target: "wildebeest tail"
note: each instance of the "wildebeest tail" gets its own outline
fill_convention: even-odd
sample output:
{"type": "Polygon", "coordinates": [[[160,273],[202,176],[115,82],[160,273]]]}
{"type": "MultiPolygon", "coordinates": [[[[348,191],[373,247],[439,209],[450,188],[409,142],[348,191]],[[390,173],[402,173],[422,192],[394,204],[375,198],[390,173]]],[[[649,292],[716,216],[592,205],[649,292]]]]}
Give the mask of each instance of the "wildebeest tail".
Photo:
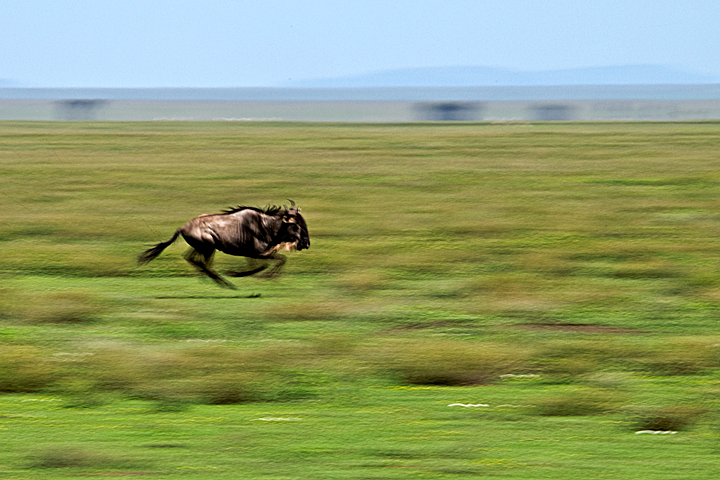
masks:
{"type": "Polygon", "coordinates": [[[177,229],[171,239],[165,242],[161,242],[140,254],[138,257],[138,262],[140,265],[144,265],[157,257],[165,249],[175,241],[181,233],[181,229],[177,229]]]}

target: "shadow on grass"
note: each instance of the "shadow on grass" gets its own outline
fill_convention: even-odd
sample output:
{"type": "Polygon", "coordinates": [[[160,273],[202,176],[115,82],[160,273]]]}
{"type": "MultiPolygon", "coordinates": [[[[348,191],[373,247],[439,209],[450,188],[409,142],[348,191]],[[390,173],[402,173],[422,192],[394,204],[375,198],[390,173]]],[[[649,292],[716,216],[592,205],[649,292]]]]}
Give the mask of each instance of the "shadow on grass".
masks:
{"type": "Polygon", "coordinates": [[[155,296],[154,299],[205,299],[209,300],[214,299],[249,299],[260,298],[262,294],[258,294],[242,295],[171,295],[155,296]]]}

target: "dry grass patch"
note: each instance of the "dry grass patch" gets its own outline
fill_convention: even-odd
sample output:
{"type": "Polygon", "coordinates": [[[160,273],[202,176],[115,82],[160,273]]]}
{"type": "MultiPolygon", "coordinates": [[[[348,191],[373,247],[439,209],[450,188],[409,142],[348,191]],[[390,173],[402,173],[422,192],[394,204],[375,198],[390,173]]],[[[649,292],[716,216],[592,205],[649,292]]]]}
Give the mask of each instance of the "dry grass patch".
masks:
{"type": "Polygon", "coordinates": [[[303,398],[311,394],[312,376],[301,368],[305,349],[296,345],[275,345],[262,348],[246,349],[229,346],[199,345],[161,348],[137,345],[105,345],[102,349],[94,348],[79,361],[66,364],[63,377],[63,388],[70,390],[81,388],[89,392],[115,392],[126,396],[175,403],[233,404],[254,401],[276,401],[303,398]]]}
{"type": "Polygon", "coordinates": [[[367,354],[380,369],[398,378],[401,382],[422,385],[477,385],[490,383],[497,380],[502,374],[522,372],[530,356],[530,351],[522,347],[489,343],[464,342],[449,340],[392,340],[370,348],[367,354]]]}
{"type": "Polygon", "coordinates": [[[387,287],[389,280],[386,276],[379,272],[368,270],[356,271],[342,275],[337,282],[337,286],[345,292],[355,295],[361,295],[369,293],[376,290],[381,290],[387,287]]]}
{"type": "Polygon", "coordinates": [[[627,355],[628,349],[618,342],[609,342],[604,339],[557,339],[538,343],[536,354],[532,361],[537,371],[552,378],[564,381],[573,380],[581,376],[594,372],[606,370],[615,366],[617,361],[627,355]]]}
{"type": "Polygon", "coordinates": [[[339,302],[329,301],[294,301],[292,302],[283,303],[275,302],[268,305],[264,310],[266,317],[275,321],[316,321],[335,320],[343,316],[349,307],[339,302]]]}
{"type": "Polygon", "coordinates": [[[50,324],[81,324],[90,323],[100,318],[107,310],[107,305],[88,293],[68,291],[49,293],[31,294],[21,291],[7,288],[0,290],[0,305],[3,309],[6,318],[11,321],[29,325],[50,324]]]}
{"type": "Polygon", "coordinates": [[[617,408],[618,402],[618,397],[615,391],[592,389],[583,388],[560,394],[549,396],[535,400],[535,404],[534,409],[537,414],[543,416],[583,416],[600,415],[617,408]]]}
{"type": "Polygon", "coordinates": [[[693,375],[701,373],[707,369],[720,367],[720,340],[716,337],[677,337],[663,340],[645,348],[636,355],[635,368],[639,371],[653,375],[666,376],[672,376],[693,375]]]}

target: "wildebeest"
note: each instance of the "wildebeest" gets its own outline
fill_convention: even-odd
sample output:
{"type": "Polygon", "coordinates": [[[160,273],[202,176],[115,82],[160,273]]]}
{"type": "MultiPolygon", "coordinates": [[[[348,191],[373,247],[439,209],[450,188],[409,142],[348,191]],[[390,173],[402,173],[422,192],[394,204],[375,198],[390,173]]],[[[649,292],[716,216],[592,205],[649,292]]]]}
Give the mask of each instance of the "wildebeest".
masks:
{"type": "Polygon", "coordinates": [[[234,289],[236,287],[212,269],[212,261],[216,250],[230,255],[247,257],[249,270],[237,272],[229,272],[228,275],[239,277],[252,275],[269,268],[269,262],[258,262],[258,260],[267,260],[277,262],[268,272],[269,277],[278,273],[286,261],[286,257],[278,252],[282,250],[301,250],[309,248],[310,242],[306,222],[291,199],[291,208],[272,206],[262,209],[245,206],[240,206],[228,209],[218,214],[204,214],[195,218],[176,230],[171,239],[157,244],[139,255],[138,264],[146,264],[155,258],[181,235],[190,246],[183,258],[222,287],[234,289]]]}

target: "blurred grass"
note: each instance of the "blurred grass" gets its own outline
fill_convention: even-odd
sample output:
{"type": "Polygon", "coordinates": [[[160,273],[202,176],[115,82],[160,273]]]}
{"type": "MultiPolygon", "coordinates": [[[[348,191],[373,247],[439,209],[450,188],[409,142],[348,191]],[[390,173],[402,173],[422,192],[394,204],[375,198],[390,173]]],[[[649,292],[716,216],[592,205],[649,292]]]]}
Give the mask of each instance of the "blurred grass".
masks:
{"type": "MultiPolygon", "coordinates": [[[[0,462],[0,473],[64,469],[76,473],[137,469],[177,473],[179,458],[202,459],[208,444],[160,450],[168,463],[146,462],[147,452],[127,446],[139,440],[134,429],[95,456],[89,445],[98,439],[79,426],[74,417],[92,417],[95,427],[121,416],[116,407],[142,401],[144,416],[132,422],[152,424],[151,415],[171,415],[179,422],[200,410],[224,406],[273,412],[269,417],[294,418],[293,410],[321,408],[326,428],[314,441],[297,434],[295,447],[270,444],[259,430],[230,426],[220,438],[192,425],[183,430],[236,450],[251,479],[267,474],[260,457],[286,455],[323,477],[326,472],[309,459],[322,458],[327,466],[345,454],[350,461],[325,467],[331,478],[358,478],[350,473],[362,468],[380,478],[399,478],[406,467],[437,476],[501,475],[522,478],[575,478],[573,468],[596,468],[599,460],[585,462],[586,448],[564,428],[589,429],[601,436],[625,435],[628,426],[697,432],[689,444],[706,446],[717,437],[720,297],[719,251],[720,123],[317,124],[259,123],[61,123],[1,122],[0,127],[0,246],[0,391],[8,398],[19,395],[52,396],[65,413],[42,409],[42,415],[61,415],[66,435],[83,432],[77,442],[63,446],[64,437],[40,441],[61,446],[24,453],[21,439],[37,443],[49,427],[38,424],[25,437],[10,429],[12,461],[0,462]],[[234,279],[239,292],[223,290],[198,276],[180,257],[186,247],[181,240],[144,268],[135,266],[135,256],[150,244],[165,240],[188,219],[238,204],[280,204],[294,198],[309,224],[312,248],[290,254],[284,276],[274,280],[234,279]],[[443,408],[457,401],[494,404],[449,415],[443,408]],[[380,431],[358,419],[366,410],[383,411],[380,431]],[[565,445],[545,452],[529,447],[540,436],[565,445]],[[352,445],[340,451],[330,431],[352,445]],[[495,447],[477,435],[493,430],[495,447]],[[557,457],[565,451],[573,451],[577,458],[557,457]],[[423,414],[435,423],[421,426],[423,414]],[[468,446],[481,440],[483,451],[468,446]]],[[[31,409],[1,406],[0,419],[15,422],[31,409]]],[[[678,445],[662,448],[667,462],[685,469],[678,445]]],[[[237,267],[243,260],[218,254],[216,264],[220,271],[237,267]]],[[[704,453],[694,453],[695,465],[714,472],[704,453]]],[[[631,466],[609,465],[618,479],[633,471],[631,466]]],[[[233,479],[228,453],[214,457],[233,479]]],[[[616,446],[610,440],[593,445],[609,456],[616,446]]],[[[197,470],[197,478],[223,478],[218,472],[197,470]]],[[[292,467],[274,464],[275,471],[292,475],[292,467]]],[[[315,438],[313,429],[298,425],[305,435],[315,438]]],[[[631,439],[622,448],[635,451],[631,439]]]]}

